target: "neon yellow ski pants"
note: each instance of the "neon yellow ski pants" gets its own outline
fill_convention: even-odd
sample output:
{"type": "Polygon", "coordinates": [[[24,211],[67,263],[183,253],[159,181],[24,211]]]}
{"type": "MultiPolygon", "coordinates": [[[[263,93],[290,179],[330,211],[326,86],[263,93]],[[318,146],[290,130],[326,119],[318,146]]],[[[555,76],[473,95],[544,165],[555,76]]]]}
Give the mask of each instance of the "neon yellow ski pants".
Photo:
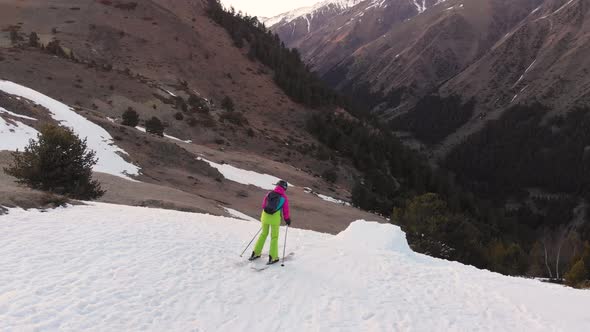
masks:
{"type": "Polygon", "coordinates": [[[268,214],[263,211],[261,217],[261,223],[262,231],[257,242],[255,246],[254,251],[256,255],[261,255],[264,246],[270,230],[271,237],[270,250],[269,254],[274,260],[279,258],[278,248],[278,244],[279,232],[281,220],[281,213],[278,212],[272,215],[268,214]]]}

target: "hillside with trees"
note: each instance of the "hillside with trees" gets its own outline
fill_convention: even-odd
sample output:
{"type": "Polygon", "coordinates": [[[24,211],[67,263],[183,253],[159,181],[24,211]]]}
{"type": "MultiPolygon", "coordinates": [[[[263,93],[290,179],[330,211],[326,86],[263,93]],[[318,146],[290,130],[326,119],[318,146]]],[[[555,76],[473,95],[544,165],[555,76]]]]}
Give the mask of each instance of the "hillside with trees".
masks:
{"type": "Polygon", "coordinates": [[[324,84],[309,68],[301,59],[299,52],[295,49],[286,48],[277,35],[269,31],[257,18],[239,13],[232,9],[228,11],[224,9],[219,0],[208,0],[209,7],[208,12],[210,17],[228,31],[237,48],[247,48],[248,55],[251,59],[255,59],[273,69],[275,82],[295,101],[311,107],[320,107],[335,104],[339,96],[324,84]]]}
{"type": "MultiPolygon", "coordinates": [[[[354,186],[352,194],[353,204],[361,208],[392,217],[392,222],[403,226],[414,249],[434,256],[455,260],[507,274],[558,277],[571,270],[570,275],[579,275],[586,268],[579,263],[584,247],[589,239],[586,233],[573,229],[562,230],[574,218],[587,215],[573,212],[580,204],[572,194],[586,192],[587,181],[580,181],[580,175],[587,174],[588,166],[581,160],[589,153],[579,154],[580,149],[586,142],[584,112],[575,112],[566,118],[555,118],[542,127],[537,126],[545,111],[537,109],[508,112],[510,118],[500,120],[472,137],[454,151],[445,161],[445,168],[433,169],[427,160],[403,145],[391,132],[391,128],[408,128],[424,142],[435,144],[464,124],[474,115],[474,101],[464,101],[458,96],[443,97],[429,96],[422,99],[413,111],[386,124],[359,109],[377,106],[371,101],[376,94],[368,90],[364,98],[349,102],[324,86],[300,59],[297,52],[286,47],[254,17],[245,16],[232,10],[224,10],[218,1],[211,1],[209,14],[228,31],[236,45],[274,70],[275,80],[291,98],[315,107],[322,106],[307,122],[307,130],[329,149],[328,158],[337,163],[339,156],[348,159],[364,175],[354,186]],[[535,183],[571,193],[549,197],[536,197],[532,205],[523,204],[507,207],[498,199],[535,183]],[[567,176],[559,175],[557,166],[564,163],[570,164],[567,176]],[[522,144],[532,147],[529,154],[518,153],[522,144]],[[353,112],[335,112],[336,105],[343,106],[353,112]],[[566,144],[573,149],[564,151],[556,147],[566,144]],[[514,156],[507,159],[494,159],[494,155],[514,156]],[[542,234],[566,234],[559,238],[542,234]],[[357,119],[350,114],[362,115],[357,119]],[[536,113],[532,120],[527,116],[536,113]]],[[[391,104],[400,103],[401,89],[381,96],[391,104]]]]}

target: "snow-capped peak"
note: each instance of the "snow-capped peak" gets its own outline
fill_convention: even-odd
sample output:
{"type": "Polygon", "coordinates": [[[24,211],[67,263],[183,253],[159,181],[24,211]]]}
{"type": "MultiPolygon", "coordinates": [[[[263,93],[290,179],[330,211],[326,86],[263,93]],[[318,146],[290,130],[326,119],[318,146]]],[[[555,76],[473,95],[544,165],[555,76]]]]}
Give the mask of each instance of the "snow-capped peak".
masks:
{"type": "Polygon", "coordinates": [[[263,21],[269,27],[281,22],[288,23],[300,17],[303,17],[309,15],[313,17],[315,12],[322,9],[322,8],[330,6],[342,9],[347,9],[353,7],[358,4],[365,1],[376,1],[374,0],[326,0],[318,3],[312,6],[304,7],[293,10],[276,16],[263,21]]]}
{"type": "MultiPolygon", "coordinates": [[[[270,27],[279,23],[287,24],[299,18],[305,18],[308,22],[308,30],[311,23],[310,22],[317,13],[326,9],[338,9],[343,11],[356,6],[362,3],[367,4],[361,9],[364,11],[371,9],[388,6],[388,4],[395,0],[324,0],[312,6],[304,7],[293,10],[276,16],[271,18],[260,20],[270,27]]],[[[438,5],[447,1],[448,0],[396,0],[398,1],[407,1],[415,7],[419,15],[424,12],[429,8],[438,5]]]]}

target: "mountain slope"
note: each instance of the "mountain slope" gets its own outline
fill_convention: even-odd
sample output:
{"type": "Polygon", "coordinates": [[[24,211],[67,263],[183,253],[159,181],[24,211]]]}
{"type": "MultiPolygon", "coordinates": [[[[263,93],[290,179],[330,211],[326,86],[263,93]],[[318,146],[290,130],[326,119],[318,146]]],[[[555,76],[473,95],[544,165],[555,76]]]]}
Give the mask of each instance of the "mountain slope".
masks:
{"type": "MultiPolygon", "coordinates": [[[[333,86],[350,91],[390,93],[397,90],[410,105],[418,99],[435,90],[441,84],[457,75],[482,56],[500,39],[540,4],[541,0],[504,1],[500,0],[446,1],[423,1],[390,0],[377,2],[365,1],[333,17],[322,26],[301,37],[291,38],[287,30],[293,22],[283,26],[279,24],[272,27],[290,46],[297,47],[303,55],[333,86]]],[[[390,108],[399,106],[393,103],[390,108]]]]}
{"type": "MultiPolygon", "coordinates": [[[[501,111],[516,103],[538,101],[560,113],[587,103],[590,92],[586,72],[590,70],[588,62],[588,2],[573,0],[521,0],[515,1],[489,0],[424,2],[424,7],[416,7],[414,1],[392,0],[379,2],[365,1],[338,12],[316,24],[312,31],[296,32],[305,30],[300,27],[310,14],[276,24],[271,27],[290,46],[297,47],[308,62],[334,86],[347,91],[357,91],[361,97],[372,91],[376,100],[371,106],[386,102],[380,107],[388,110],[407,111],[424,95],[440,91],[443,95],[460,95],[464,101],[474,99],[479,107],[473,117],[474,121],[496,110],[501,111]],[[385,93],[385,98],[379,96],[376,92],[385,93]]],[[[457,132],[457,136],[464,136],[478,127],[457,132]]]]}
{"type": "Polygon", "coordinates": [[[0,286],[0,330],[46,329],[154,330],[249,330],[254,329],[296,331],[315,329],[330,331],[355,330],[390,331],[460,330],[503,331],[584,331],[590,322],[585,305],[590,299],[590,292],[567,288],[534,280],[507,277],[466,266],[413,253],[406,243],[404,234],[396,226],[358,221],[336,236],[290,229],[286,253],[293,253],[283,267],[276,265],[262,272],[255,271],[238,254],[259,227],[257,223],[197,214],[100,204],[92,204],[45,212],[14,210],[1,218],[0,233],[14,240],[0,247],[0,268],[6,272],[0,286]],[[269,306],[276,310],[260,310],[269,306]]]}
{"type": "Polygon", "coordinates": [[[590,58],[587,53],[590,46],[590,5],[584,1],[548,1],[538,7],[520,24],[512,30],[483,57],[443,87],[442,92],[455,93],[460,90],[465,97],[476,97],[480,103],[488,109],[500,109],[510,104],[535,100],[557,111],[569,110],[576,106],[587,105],[590,101],[590,58]]]}
{"type": "MultiPolygon", "coordinates": [[[[103,199],[107,202],[170,208],[227,215],[222,207],[232,207],[258,218],[260,199],[265,193],[265,189],[230,181],[197,157],[287,179],[300,185],[300,190],[293,191],[295,203],[307,217],[298,225],[335,233],[348,225],[336,226],[331,220],[342,211],[339,206],[304,192],[302,187],[310,187],[316,192],[347,201],[357,172],[347,161],[340,162],[337,172],[340,176],[334,185],[319,177],[326,169],[335,169],[332,162],[316,158],[318,142],[304,130],[305,119],[313,110],[292,101],[273,81],[272,70],[247,56],[247,51],[236,47],[225,29],[208,18],[206,1],[145,1],[138,3],[119,1],[32,1],[0,0],[0,18],[3,30],[0,34],[0,70],[3,79],[25,86],[61,103],[108,133],[114,144],[129,154],[120,156],[140,169],[139,182],[121,181],[106,173],[95,174],[108,192],[103,199]],[[130,107],[140,115],[140,128],[154,115],[165,123],[165,137],[150,135],[136,128],[123,126],[121,116],[130,107]],[[38,45],[31,46],[28,39],[34,32],[38,37],[38,45]]],[[[0,91],[0,106],[16,115],[0,111],[2,138],[25,125],[37,131],[42,125],[59,121],[49,116],[51,110],[8,92],[0,91]],[[17,116],[30,116],[38,121],[23,119],[17,116]]],[[[0,171],[3,186],[0,190],[0,205],[32,207],[44,205],[43,192],[24,196],[14,179],[0,171]]],[[[362,214],[347,221],[372,215],[349,207],[345,214],[362,214]]],[[[10,162],[9,152],[0,152],[0,169],[10,162]]],[[[26,143],[18,145],[2,146],[3,150],[14,150],[26,143]]],[[[106,140],[106,135],[99,134],[89,140],[106,140]]],[[[76,128],[85,136],[96,132],[76,128]]]]}
{"type": "Polygon", "coordinates": [[[364,0],[366,1],[347,1],[345,6],[335,4],[331,1],[322,2],[313,7],[306,8],[279,16],[280,20],[275,19],[266,22],[281,38],[290,47],[296,47],[301,51],[305,59],[321,73],[325,72],[333,66],[347,57],[357,49],[368,42],[378,37],[394,25],[423,11],[423,7],[434,4],[434,0],[428,0],[422,4],[412,1],[364,0]]]}

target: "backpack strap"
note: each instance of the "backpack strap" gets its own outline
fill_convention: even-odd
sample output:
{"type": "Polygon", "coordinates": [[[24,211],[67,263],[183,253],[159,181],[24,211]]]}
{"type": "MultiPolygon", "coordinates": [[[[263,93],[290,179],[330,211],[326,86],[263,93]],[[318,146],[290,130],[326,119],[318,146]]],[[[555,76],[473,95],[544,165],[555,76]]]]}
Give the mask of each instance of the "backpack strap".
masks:
{"type": "Polygon", "coordinates": [[[279,206],[278,204],[277,211],[282,210],[283,207],[285,202],[285,198],[281,196],[280,199],[279,206]]]}

